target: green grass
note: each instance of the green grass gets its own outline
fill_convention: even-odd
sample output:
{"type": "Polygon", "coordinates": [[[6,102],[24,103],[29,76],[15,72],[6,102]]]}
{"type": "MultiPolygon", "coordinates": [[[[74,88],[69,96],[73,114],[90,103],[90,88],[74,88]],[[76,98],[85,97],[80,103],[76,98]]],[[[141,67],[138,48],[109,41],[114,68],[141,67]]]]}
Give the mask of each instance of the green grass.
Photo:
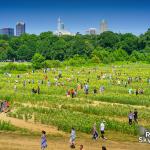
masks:
{"type": "Polygon", "coordinates": [[[137,134],[136,128],[137,129],[136,125],[130,126],[128,124],[128,114],[130,110],[138,109],[139,115],[139,124],[149,128],[150,118],[150,84],[147,83],[147,78],[150,77],[150,65],[146,64],[135,64],[134,63],[121,65],[122,64],[114,64],[114,68],[110,65],[97,66],[99,67],[95,72],[94,67],[96,66],[82,67],[77,67],[61,68],[55,71],[51,70],[47,75],[51,83],[50,87],[47,86],[47,81],[44,80],[45,75],[42,70],[37,70],[33,75],[29,69],[29,71],[20,73],[21,72],[14,71],[11,78],[4,75],[5,74],[0,74],[0,99],[5,99],[10,101],[11,105],[11,109],[15,110],[8,114],[12,117],[15,117],[21,119],[25,118],[26,120],[31,119],[34,114],[35,118],[35,122],[40,122],[44,124],[51,124],[58,127],[60,129],[66,131],[70,131],[71,127],[75,127],[79,131],[89,133],[94,123],[97,122],[98,127],[101,120],[106,120],[106,130],[118,131],[122,133],[133,134],[133,135],[137,134]],[[78,91],[78,94],[76,98],[67,98],[65,94],[68,89],[76,88],[78,84],[76,81],[78,77],[79,83],[84,84],[89,77],[89,95],[86,97],[83,90],[78,91]],[[113,84],[114,80],[116,83],[118,77],[121,82],[121,80],[126,81],[129,76],[133,77],[133,82],[126,87],[122,85],[113,84]],[[136,94],[129,95],[128,90],[131,86],[134,90],[137,88],[144,88],[144,95],[134,95],[136,94]],[[62,70],[62,74],[63,78],[58,81],[65,84],[63,86],[55,86],[55,82],[54,78],[58,75],[58,70],[62,70]],[[43,80],[45,84],[40,84],[41,93],[39,95],[30,93],[32,88],[37,88],[38,84],[38,80],[43,80]],[[34,79],[34,84],[27,82],[26,87],[23,87],[23,81],[26,80],[26,81],[34,79]],[[99,88],[101,85],[105,85],[105,90],[103,94],[99,92],[99,88]],[[100,75],[102,78],[102,73],[107,75],[105,79],[98,80],[96,75],[100,75]],[[138,76],[142,77],[142,81],[136,82],[134,78],[138,76]],[[17,90],[15,93],[14,88],[15,83],[16,79],[18,81],[17,86],[17,90]],[[94,87],[98,89],[98,94],[94,95],[93,92],[94,87]],[[21,78],[17,78],[17,74],[21,74],[21,78]],[[70,78],[71,80],[69,83],[66,78],[70,78]],[[112,78],[110,81],[109,77],[111,73],[112,78]],[[122,75],[118,75],[119,72],[122,75]]]}

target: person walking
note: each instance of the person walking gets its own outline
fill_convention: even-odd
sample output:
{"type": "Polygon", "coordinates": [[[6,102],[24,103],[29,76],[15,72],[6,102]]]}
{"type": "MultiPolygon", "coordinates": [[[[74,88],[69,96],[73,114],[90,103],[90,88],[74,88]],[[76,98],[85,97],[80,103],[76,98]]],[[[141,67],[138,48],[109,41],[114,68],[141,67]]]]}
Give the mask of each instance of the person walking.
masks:
{"type": "Polygon", "coordinates": [[[135,109],[133,114],[134,120],[134,122],[138,123],[138,113],[137,109],[135,109]]]}
{"type": "Polygon", "coordinates": [[[128,117],[129,121],[129,125],[132,125],[133,115],[133,114],[130,110],[128,117]]]}
{"type": "Polygon", "coordinates": [[[92,138],[95,140],[99,139],[98,138],[98,133],[96,127],[96,122],[93,126],[92,131],[92,138]]]}
{"type": "Polygon", "coordinates": [[[38,85],[37,92],[39,95],[40,93],[40,87],[38,85]]]}
{"type": "Polygon", "coordinates": [[[47,145],[46,132],[44,131],[42,131],[41,142],[41,150],[45,150],[46,149],[48,145],[47,145]]]}
{"type": "Polygon", "coordinates": [[[102,121],[100,124],[100,130],[102,139],[107,139],[104,137],[105,131],[105,123],[104,125],[105,121],[102,121]]]}
{"type": "Polygon", "coordinates": [[[71,148],[75,148],[75,143],[76,133],[74,128],[72,128],[70,138],[70,146],[71,148]]]}

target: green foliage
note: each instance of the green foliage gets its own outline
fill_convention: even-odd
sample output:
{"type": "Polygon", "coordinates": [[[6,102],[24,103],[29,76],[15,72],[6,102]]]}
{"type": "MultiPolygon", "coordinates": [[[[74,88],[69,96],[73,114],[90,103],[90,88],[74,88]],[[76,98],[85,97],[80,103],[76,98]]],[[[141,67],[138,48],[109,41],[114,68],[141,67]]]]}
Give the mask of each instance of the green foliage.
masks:
{"type": "Polygon", "coordinates": [[[128,60],[128,56],[129,57],[126,51],[121,49],[120,49],[113,51],[113,53],[112,54],[116,62],[117,61],[124,61],[128,60]]]}
{"type": "Polygon", "coordinates": [[[57,36],[50,32],[46,32],[42,33],[38,36],[33,34],[24,34],[19,37],[11,37],[0,35],[0,59],[1,61],[9,59],[10,60],[14,60],[14,58],[17,60],[22,60],[31,61],[33,56],[37,53],[41,54],[47,60],[54,60],[65,61],[69,60],[68,64],[76,65],[75,59],[73,57],[76,55],[78,55],[85,59],[89,59],[93,63],[99,63],[99,62],[108,64],[116,61],[125,61],[129,60],[133,62],[138,61],[145,61],[149,62],[149,58],[147,58],[148,53],[150,53],[150,30],[139,36],[134,35],[130,33],[120,34],[109,31],[103,33],[99,35],[81,35],[79,34],[75,36],[57,36]],[[135,50],[139,54],[135,54],[135,50]]]}
{"type": "Polygon", "coordinates": [[[44,64],[45,59],[41,54],[37,53],[36,52],[32,59],[32,62],[33,68],[38,69],[39,69],[43,67],[43,62],[44,64]]]}
{"type": "Polygon", "coordinates": [[[119,42],[119,36],[117,34],[110,31],[106,31],[108,32],[103,32],[98,38],[98,42],[100,45],[101,46],[105,48],[108,48],[115,49],[115,45],[119,42]]]}
{"type": "Polygon", "coordinates": [[[58,60],[45,60],[43,63],[43,67],[46,68],[56,68],[61,67],[61,62],[58,60]]]}
{"type": "Polygon", "coordinates": [[[27,64],[19,63],[21,64],[17,63],[8,63],[7,65],[0,67],[1,71],[6,72],[19,71],[26,71],[30,69],[31,67],[31,65],[27,64]]]}
{"type": "Polygon", "coordinates": [[[91,58],[91,62],[94,63],[99,64],[101,62],[99,57],[95,55],[91,58]]]}
{"type": "Polygon", "coordinates": [[[85,64],[86,63],[86,59],[85,58],[78,55],[76,55],[72,58],[71,58],[65,62],[64,63],[69,66],[81,66],[85,64]]]}
{"type": "MultiPolygon", "coordinates": [[[[33,74],[30,70],[26,71],[29,73],[18,73],[22,76],[19,79],[13,72],[11,77],[6,76],[8,75],[1,74],[0,99],[9,100],[12,110],[8,116],[27,120],[49,125],[53,125],[64,131],[70,131],[71,127],[75,127],[76,130],[81,132],[90,133],[92,126],[96,122],[99,128],[99,125],[102,120],[106,120],[106,134],[110,131],[118,131],[124,133],[135,135],[137,134],[137,126],[133,123],[132,127],[128,125],[128,114],[130,110],[138,109],[139,124],[147,128],[149,127],[150,119],[150,113],[149,109],[150,105],[150,98],[149,83],[147,83],[150,73],[149,64],[137,63],[124,64],[120,63],[117,65],[104,65],[98,64],[88,67],[81,67],[82,65],[78,67],[74,67],[70,66],[63,68],[52,69],[45,74],[44,74],[42,69],[40,70],[36,70],[33,74]],[[73,88],[77,88],[78,84],[76,79],[78,78],[79,82],[83,84],[89,79],[89,93],[86,97],[83,89],[78,90],[77,97],[70,98],[65,95],[67,90],[73,88]],[[138,87],[144,89],[144,94],[128,94],[128,90],[131,86],[134,91],[138,87]],[[130,75],[133,79],[132,83],[126,87],[122,82],[120,86],[116,83],[118,76],[120,81],[126,81],[130,75]],[[64,86],[60,85],[56,86],[54,78],[58,75],[60,69],[62,72],[62,78],[58,79],[59,83],[64,83],[64,86]],[[40,87],[40,94],[35,94],[31,93],[32,87],[37,88],[38,84],[40,87]],[[48,79],[51,83],[50,87],[47,84],[47,80],[43,80],[44,84],[39,84],[39,80],[41,80],[47,75],[48,79]],[[104,85],[105,91],[102,93],[99,92],[100,85],[104,85]],[[14,91],[14,84],[17,79],[17,91],[14,91]],[[143,80],[136,82],[135,78],[140,76],[143,80]],[[96,87],[98,93],[93,95],[93,89],[96,87]],[[96,75],[100,75],[101,79],[99,80],[97,79],[96,75]],[[34,83],[28,83],[28,81],[34,79],[34,83]],[[22,85],[24,80],[26,80],[26,86],[22,85]],[[101,78],[105,74],[105,78],[101,78]],[[108,77],[111,75],[111,79],[108,77]]],[[[75,56],[74,60],[82,60],[82,56],[75,56]]],[[[54,61],[50,61],[46,62],[51,65],[54,61]]],[[[1,63],[0,66],[4,66],[4,63],[1,63]]]]}
{"type": "Polygon", "coordinates": [[[5,122],[0,120],[0,130],[5,131],[15,131],[17,128],[9,123],[10,122],[5,122]]]}

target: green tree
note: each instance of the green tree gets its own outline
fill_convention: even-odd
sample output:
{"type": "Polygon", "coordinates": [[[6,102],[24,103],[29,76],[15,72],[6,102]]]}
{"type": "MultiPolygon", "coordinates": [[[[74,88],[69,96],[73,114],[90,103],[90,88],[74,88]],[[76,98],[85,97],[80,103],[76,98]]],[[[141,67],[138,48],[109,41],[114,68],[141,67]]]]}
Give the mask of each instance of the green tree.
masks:
{"type": "Polygon", "coordinates": [[[112,50],[116,48],[116,44],[119,42],[119,38],[118,34],[114,33],[110,31],[106,31],[108,32],[104,32],[98,36],[98,44],[103,47],[106,48],[111,48],[112,50]]]}
{"type": "Polygon", "coordinates": [[[32,59],[32,64],[35,69],[39,69],[43,67],[43,64],[45,60],[45,56],[44,58],[41,54],[37,53],[35,53],[32,59]]]}

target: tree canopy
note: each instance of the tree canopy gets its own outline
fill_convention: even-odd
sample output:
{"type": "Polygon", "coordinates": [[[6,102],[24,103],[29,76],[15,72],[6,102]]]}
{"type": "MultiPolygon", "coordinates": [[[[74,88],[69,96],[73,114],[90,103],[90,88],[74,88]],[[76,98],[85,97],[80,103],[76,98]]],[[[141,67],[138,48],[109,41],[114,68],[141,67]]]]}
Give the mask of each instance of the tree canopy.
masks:
{"type": "MultiPolygon", "coordinates": [[[[57,60],[62,61],[67,60],[72,58],[75,59],[77,55],[81,57],[79,58],[90,59],[95,62],[100,62],[107,63],[115,61],[122,61],[126,60],[135,61],[148,61],[149,63],[150,57],[149,59],[150,53],[150,28],[148,31],[143,34],[139,36],[134,35],[130,33],[120,34],[122,33],[114,33],[110,31],[105,32],[99,35],[82,35],[78,34],[74,36],[67,36],[69,35],[59,36],[53,35],[53,32],[44,32],[39,35],[29,34],[24,34],[19,37],[9,37],[5,35],[0,35],[0,60],[20,60],[31,61],[34,55],[37,53],[43,56],[47,60],[57,60]]],[[[74,60],[69,60],[72,61],[74,60]]]]}

